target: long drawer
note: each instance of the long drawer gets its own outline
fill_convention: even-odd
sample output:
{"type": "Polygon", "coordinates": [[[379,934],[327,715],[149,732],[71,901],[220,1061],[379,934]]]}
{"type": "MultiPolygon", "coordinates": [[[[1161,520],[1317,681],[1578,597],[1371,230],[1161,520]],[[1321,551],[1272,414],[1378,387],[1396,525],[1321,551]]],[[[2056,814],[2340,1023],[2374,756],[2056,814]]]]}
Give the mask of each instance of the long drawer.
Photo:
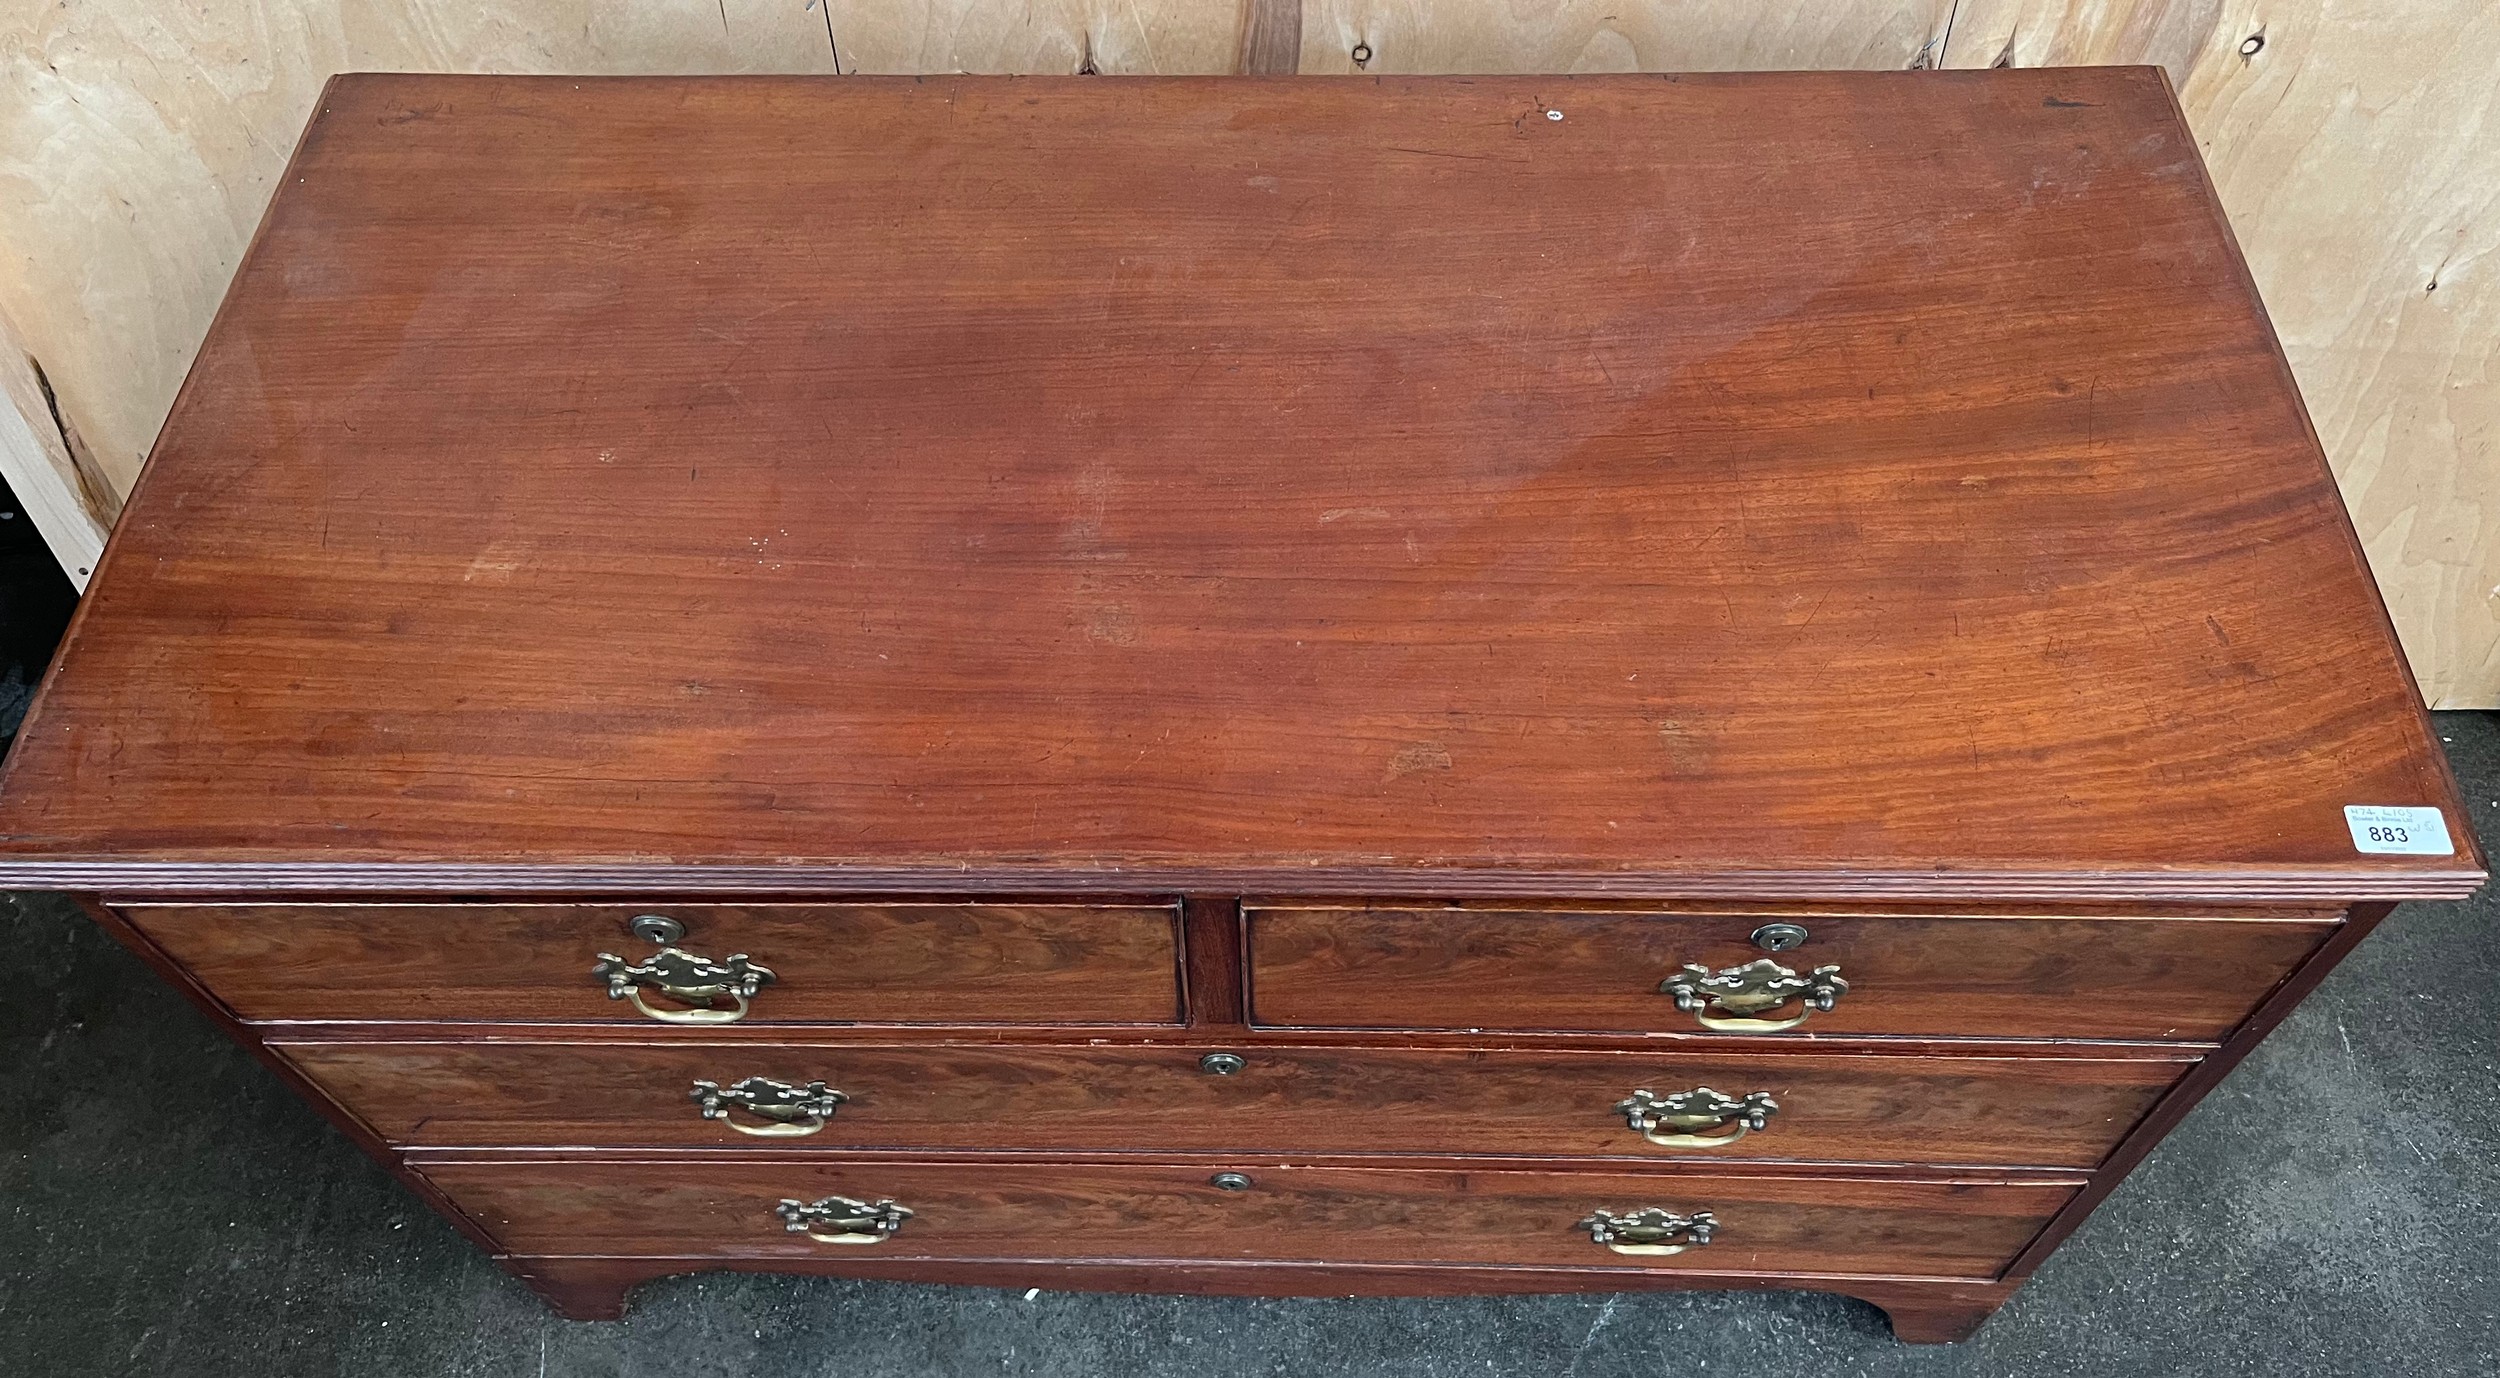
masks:
{"type": "Polygon", "coordinates": [[[691,1023],[1048,1024],[1170,1025],[1179,1018],[1175,906],[800,903],[652,905],[131,905],[120,912],[244,1019],[269,1021],[622,1022],[657,1028],[691,1023]],[[695,998],[681,993],[743,982],[753,986],[695,998]]]}
{"type": "Polygon", "coordinates": [[[1244,1046],[1215,1051],[1181,1046],[912,1046],[860,1043],[669,1042],[334,1043],[275,1041],[277,1050],[388,1141],[418,1147],[690,1147],[1548,1155],[2073,1167],[2094,1166],[2190,1063],[2169,1059],[1866,1056],[1786,1052],[1714,1056],[1572,1051],[1244,1046]]]}
{"type": "Polygon", "coordinates": [[[1631,913],[1608,911],[1276,906],[1246,908],[1253,1022],[1270,1027],[1873,1035],[2217,1041],[2332,932],[2335,924],[2308,918],[2063,918],[1631,913]]]}
{"type": "Polygon", "coordinates": [[[1974,1279],[1993,1277],[2080,1185],[2071,1181],[1921,1180],[1242,1166],[1235,1172],[1168,1164],[1062,1166],[990,1163],[689,1160],[650,1162],[423,1162],[419,1169],[509,1251],[518,1254],[743,1258],[814,1257],[1034,1260],[1243,1260],[1430,1264],[1659,1267],[1711,1272],[1857,1274],[1974,1279]],[[1708,1213],[1706,1244],[1675,1224],[1708,1213]],[[1623,1224],[1608,1243],[1591,1224],[1601,1212],[1623,1224]],[[1681,1253],[1620,1252],[1616,1246],[1685,1247],[1681,1253]]]}

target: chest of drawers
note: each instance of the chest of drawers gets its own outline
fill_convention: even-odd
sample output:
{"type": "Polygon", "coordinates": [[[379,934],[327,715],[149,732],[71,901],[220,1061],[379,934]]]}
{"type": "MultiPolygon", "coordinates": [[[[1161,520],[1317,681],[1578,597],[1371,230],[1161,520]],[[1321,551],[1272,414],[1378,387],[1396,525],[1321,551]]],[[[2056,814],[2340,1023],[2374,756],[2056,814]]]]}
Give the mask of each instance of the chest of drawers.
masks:
{"type": "Polygon", "coordinates": [[[2273,336],[2158,72],[2154,70],[1362,81],[342,78],[323,97],[0,783],[0,883],[62,887],[563,1313],[612,1316],[647,1278],[740,1268],[1021,1286],[1297,1294],[1809,1287],[1866,1298],[1910,1340],[1967,1334],[2397,900],[2469,895],[2484,868],[2273,336]]]}

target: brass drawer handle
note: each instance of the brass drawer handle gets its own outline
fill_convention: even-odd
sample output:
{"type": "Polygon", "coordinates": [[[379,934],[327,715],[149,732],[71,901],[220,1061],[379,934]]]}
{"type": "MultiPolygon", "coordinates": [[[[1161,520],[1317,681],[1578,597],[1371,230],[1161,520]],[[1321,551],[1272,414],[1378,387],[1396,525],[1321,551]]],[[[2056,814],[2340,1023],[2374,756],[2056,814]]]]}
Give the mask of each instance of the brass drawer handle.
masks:
{"type": "Polygon", "coordinates": [[[1762,1033],[1783,1031],[1800,1026],[1814,1011],[1830,1011],[1849,988],[1836,965],[1819,966],[1804,976],[1766,957],[1714,972],[1700,964],[1687,964],[1660,984],[1660,992],[1673,998],[1677,1009],[1694,1014],[1701,1027],[1721,1032],[1762,1033]],[[1777,1019],[1757,1017],[1794,1001],[1802,1006],[1793,1018],[1777,1019]]]}
{"type": "Polygon", "coordinates": [[[1656,1257],[1669,1256],[1711,1244],[1717,1225],[1714,1213],[1705,1210],[1682,1216],[1654,1206],[1619,1215],[1601,1208],[1579,1222],[1577,1227],[1589,1230],[1593,1241],[1619,1254],[1656,1257]]]}
{"type": "Polygon", "coordinates": [[[632,920],[632,931],[661,945],[659,950],[637,963],[609,953],[600,953],[591,975],[606,983],[608,999],[628,999],[640,1013],[656,1021],[686,1024],[724,1024],[744,1019],[759,988],[776,980],[775,973],[739,953],[720,963],[673,945],[683,933],[682,925],[662,915],[641,915],[632,920]],[[644,999],[645,987],[690,1008],[657,1008],[644,999]],[[725,997],[732,1007],[723,1008],[714,1003],[725,997]]]}
{"type": "Polygon", "coordinates": [[[819,1080],[800,1087],[762,1077],[749,1077],[725,1088],[709,1080],[694,1081],[691,1095],[703,1118],[723,1121],[736,1132],[761,1137],[792,1137],[812,1135],[821,1131],[839,1107],[850,1098],[819,1080]],[[743,1122],[732,1114],[732,1109],[741,1109],[767,1122],[758,1126],[743,1122]]]}
{"type": "Polygon", "coordinates": [[[1662,1096],[1644,1088],[1613,1107],[1625,1117],[1629,1127],[1652,1144],[1673,1148],[1722,1149],[1765,1127],[1769,1117],[1780,1109],[1768,1092],[1756,1091],[1737,1099],[1703,1086],[1662,1096]],[[1733,1124],[1733,1132],[1703,1134],[1700,1130],[1723,1130],[1733,1124]]]}
{"type": "Polygon", "coordinates": [[[914,1213],[887,1198],[870,1204],[842,1196],[828,1196],[813,1202],[783,1199],[774,1210],[790,1233],[801,1233],[820,1243],[848,1245],[875,1245],[894,1235],[914,1213]]]}

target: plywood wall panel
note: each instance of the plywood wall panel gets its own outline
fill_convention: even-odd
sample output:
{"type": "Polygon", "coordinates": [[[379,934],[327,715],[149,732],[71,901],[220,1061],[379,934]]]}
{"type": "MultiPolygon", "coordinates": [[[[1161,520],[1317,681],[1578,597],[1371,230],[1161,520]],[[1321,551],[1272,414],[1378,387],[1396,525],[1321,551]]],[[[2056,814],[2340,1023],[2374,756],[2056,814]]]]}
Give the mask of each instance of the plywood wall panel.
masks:
{"type": "Polygon", "coordinates": [[[1825,0],[1810,4],[1765,3],[1761,0],[1690,0],[1686,3],[1620,3],[1615,0],[1303,0],[1303,73],[1429,73],[1682,71],[1933,66],[1946,34],[1952,0],[1825,0]],[[1368,49],[1368,60],[1357,62],[1356,48],[1368,49]]]}
{"type": "Polygon", "coordinates": [[[1946,66],[1963,67],[2141,64],[2161,65],[2180,83],[2224,26],[2228,0],[1963,0],[1954,16],[1946,66]]]}
{"type": "Polygon", "coordinates": [[[45,383],[4,314],[0,316],[0,475],[76,589],[85,590],[119,505],[108,484],[90,470],[83,472],[55,416],[45,383]]]}
{"type": "MultiPolygon", "coordinates": [[[[2400,7],[2322,0],[1831,0],[1813,5],[1710,0],[1299,0],[1300,71],[1322,73],[1658,70],[2155,62],[2171,71],[2291,358],[2428,697],[2439,706],[2500,706],[2500,165],[2500,9],[2486,0],[2418,0],[2400,7]]],[[[1293,0],[218,0],[0,0],[0,305],[42,364],[95,472],[127,491],[321,84],[332,71],[380,69],[575,72],[1225,72],[1241,62],[1251,20],[1287,22],[1293,0]]]]}
{"type": "Polygon", "coordinates": [[[1246,0],[898,0],[833,0],[832,24],[841,41],[844,71],[891,74],[959,72],[1022,74],[1224,74],[1237,69],[1246,0]]]}

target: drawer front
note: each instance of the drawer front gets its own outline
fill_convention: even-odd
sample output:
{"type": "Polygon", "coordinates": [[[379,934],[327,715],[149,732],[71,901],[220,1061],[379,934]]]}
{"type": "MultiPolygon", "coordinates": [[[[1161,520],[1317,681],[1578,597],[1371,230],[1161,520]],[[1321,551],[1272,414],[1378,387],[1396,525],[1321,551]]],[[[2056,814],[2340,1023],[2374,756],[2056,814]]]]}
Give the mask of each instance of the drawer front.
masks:
{"type": "Polygon", "coordinates": [[[740,1258],[813,1257],[1034,1260],[1234,1260],[1671,1268],[1709,1272],[1860,1274],[1992,1278],[2077,1188],[2072,1182],[1876,1181],[1822,1178],[1242,1166],[1248,1184],[1227,1191],[1208,1166],[679,1161],[665,1162],[425,1163],[419,1169],[514,1254],[740,1258]],[[1585,1222],[1601,1209],[1621,1218],[1644,1209],[1714,1216],[1711,1242],[1675,1255],[1626,1254],[1594,1240],[1585,1222]],[[912,1212],[892,1234],[870,1242],[822,1242],[791,1230],[777,1209],[784,1200],[810,1205],[836,1197],[871,1205],[888,1200],[912,1212]]]}
{"type": "Polygon", "coordinates": [[[1620,1053],[1231,1046],[1241,1066],[1221,1076],[1202,1069],[1203,1049],[1178,1047],[787,1045],[723,1041],[659,1046],[586,1043],[275,1044],[279,1051],[386,1139],[405,1146],[460,1148],[543,1146],[1222,1152],[1754,1159],[2085,1168],[2095,1165],[2189,1064],[2176,1060],[1759,1054],[1691,1057],[1620,1053]],[[696,1083],[722,1088],[705,1113],[696,1083]],[[740,1084],[765,1077],[786,1090],[740,1084]]]}
{"type": "Polygon", "coordinates": [[[731,1017],[744,1024],[1173,1024],[1178,1018],[1176,910],[1168,907],[940,904],[829,904],[653,905],[389,905],[129,906],[120,911],[245,1019],[452,1022],[592,1022],[689,1029],[674,1019],[731,1017]],[[653,960],[665,946],[632,923],[645,914],[663,916],[683,931],[668,944],[723,969],[739,954],[771,974],[753,993],[679,999],[666,992],[706,979],[653,960]]]}
{"type": "Polygon", "coordinates": [[[1803,1017],[1793,1034],[2210,1041],[2222,1037],[2332,932],[2333,923],[2241,919],[1801,917],[1443,909],[1273,907],[1247,910],[1254,1023],[1272,1027],[1462,1029],[1708,1033],[1705,1017],[1731,1032],[1756,1033],[1803,1017]],[[1695,967],[1744,996],[1761,982],[1732,974],[1756,962],[1772,963],[1810,984],[1817,969],[1833,965],[1846,985],[1826,1012],[1794,998],[1751,1014],[1717,1003],[1706,980],[1695,988],[1699,1011],[1683,1009],[1661,985],[1695,967]],[[1774,953],[1750,936],[1773,922],[1804,928],[1803,943],[1774,953]]]}

